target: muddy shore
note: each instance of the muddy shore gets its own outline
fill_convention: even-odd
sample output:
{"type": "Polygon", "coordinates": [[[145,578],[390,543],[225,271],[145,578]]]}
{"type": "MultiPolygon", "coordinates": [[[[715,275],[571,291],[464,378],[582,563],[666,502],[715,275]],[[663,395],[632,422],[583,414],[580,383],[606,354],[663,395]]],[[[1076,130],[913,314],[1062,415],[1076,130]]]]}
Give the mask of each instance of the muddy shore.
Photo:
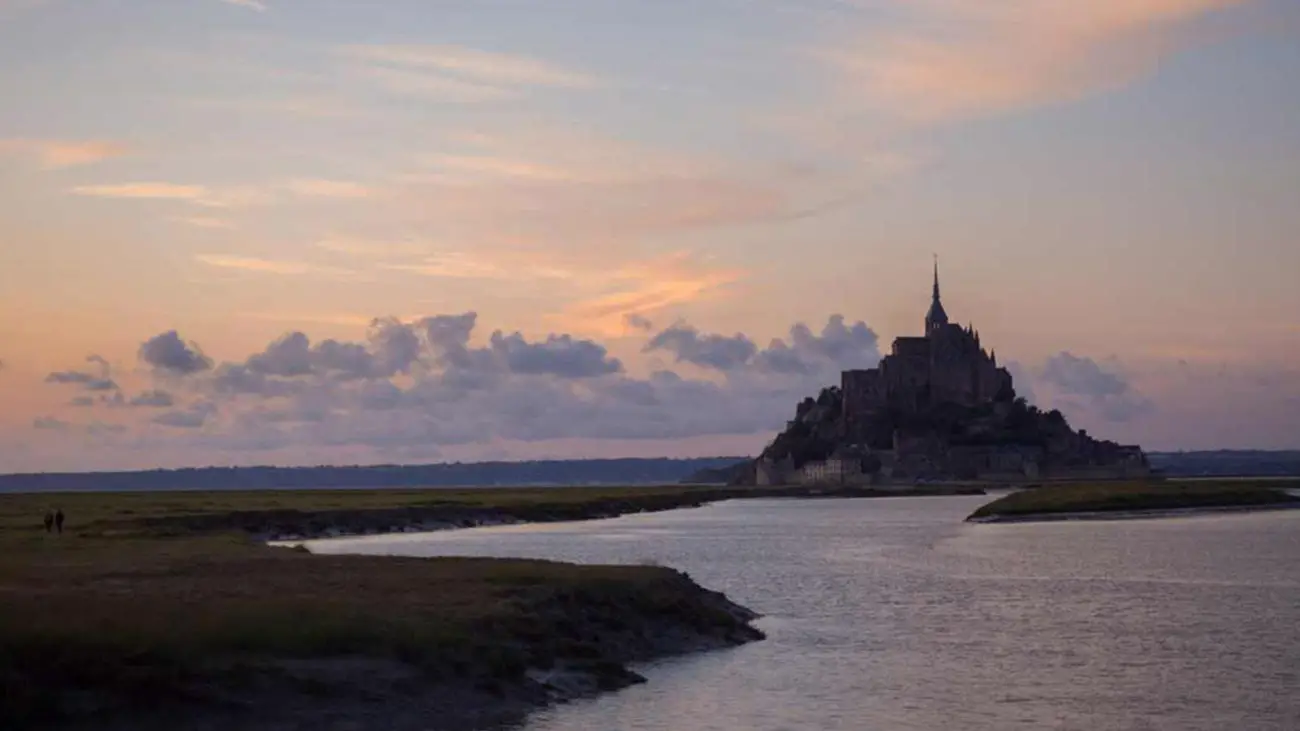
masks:
{"type": "Polygon", "coordinates": [[[502,622],[479,647],[408,657],[363,652],[302,656],[254,653],[235,656],[215,655],[188,669],[188,678],[147,706],[124,706],[121,700],[93,693],[65,694],[59,717],[31,727],[71,731],[223,731],[232,727],[250,731],[325,731],[331,729],[399,731],[479,731],[522,722],[529,713],[547,706],[618,689],[645,681],[627,666],[668,656],[733,647],[764,638],[751,623],[758,615],[668,569],[644,567],[654,575],[647,584],[574,591],[538,592],[546,597],[528,604],[529,627],[502,622]]]}
{"type": "Polygon", "coordinates": [[[0,496],[0,729],[159,729],[197,731],[236,728],[258,731],[346,729],[465,731],[516,722],[540,707],[642,681],[628,666],[671,655],[738,646],[764,637],[752,624],[757,614],[672,569],[654,566],[582,566],[556,562],[497,559],[324,556],[267,545],[261,540],[278,531],[325,535],[508,520],[568,520],[698,504],[718,498],[716,491],[672,488],[633,490],[560,488],[531,490],[420,491],[320,494],[252,492],[240,494],[75,494],[0,496]],[[52,498],[72,518],[64,535],[44,533],[38,519],[52,498]]]}

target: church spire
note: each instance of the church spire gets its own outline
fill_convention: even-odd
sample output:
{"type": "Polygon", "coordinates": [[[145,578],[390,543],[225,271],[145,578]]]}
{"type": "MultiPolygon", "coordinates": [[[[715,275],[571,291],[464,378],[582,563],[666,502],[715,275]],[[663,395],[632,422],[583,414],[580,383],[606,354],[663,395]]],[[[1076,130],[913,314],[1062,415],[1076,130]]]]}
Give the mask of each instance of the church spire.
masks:
{"type": "Polygon", "coordinates": [[[937,262],[937,253],[934,256],[934,265],[933,286],[932,301],[936,303],[940,302],[940,289],[937,262]]]}
{"type": "Polygon", "coordinates": [[[927,335],[948,324],[948,319],[940,300],[940,293],[936,253],[935,257],[932,302],[925,319],[925,331],[927,335]]]}

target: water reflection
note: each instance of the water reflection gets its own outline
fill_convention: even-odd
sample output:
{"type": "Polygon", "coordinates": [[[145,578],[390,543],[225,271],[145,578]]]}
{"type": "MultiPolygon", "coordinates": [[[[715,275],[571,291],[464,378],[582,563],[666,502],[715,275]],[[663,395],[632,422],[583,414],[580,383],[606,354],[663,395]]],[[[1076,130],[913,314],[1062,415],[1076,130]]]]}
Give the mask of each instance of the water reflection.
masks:
{"type": "Polygon", "coordinates": [[[983,498],[896,499],[859,501],[743,501],[672,513],[640,515],[596,523],[507,527],[419,536],[378,537],[314,544],[315,550],[420,555],[525,556],[587,562],[658,562],[687,570],[696,580],[762,612],[769,640],[736,649],[661,662],[644,670],[651,683],[545,712],[528,722],[529,731],[570,729],[703,730],[853,729],[924,730],[1042,728],[1090,730],[1300,729],[1300,557],[1300,512],[1223,515],[1160,521],[969,525],[960,522],[983,498]]]}

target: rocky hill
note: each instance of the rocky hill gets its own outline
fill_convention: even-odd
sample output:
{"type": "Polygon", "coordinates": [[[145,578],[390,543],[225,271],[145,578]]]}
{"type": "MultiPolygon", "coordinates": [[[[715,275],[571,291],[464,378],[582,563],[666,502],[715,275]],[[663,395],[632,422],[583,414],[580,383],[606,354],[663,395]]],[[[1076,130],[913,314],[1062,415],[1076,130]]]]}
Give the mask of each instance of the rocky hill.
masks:
{"type": "MultiPolygon", "coordinates": [[[[824,465],[842,478],[845,471],[869,481],[878,481],[883,477],[972,479],[998,472],[1032,476],[1102,469],[1145,461],[1139,449],[1089,437],[1086,431],[1074,431],[1060,410],[1043,411],[1020,397],[968,406],[949,402],[914,410],[884,409],[871,413],[867,422],[857,424],[852,434],[844,419],[841,388],[829,387],[798,404],[794,417],[763,451],[755,464],[780,467],[787,481],[798,481],[806,467],[824,465]]],[[[758,469],[751,479],[759,483],[758,469]]]]}

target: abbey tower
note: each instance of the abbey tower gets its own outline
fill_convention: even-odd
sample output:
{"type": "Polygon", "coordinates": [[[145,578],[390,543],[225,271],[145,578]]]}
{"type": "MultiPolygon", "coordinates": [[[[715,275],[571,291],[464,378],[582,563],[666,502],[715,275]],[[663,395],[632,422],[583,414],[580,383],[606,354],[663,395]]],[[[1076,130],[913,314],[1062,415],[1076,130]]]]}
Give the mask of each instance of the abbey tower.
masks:
{"type": "Polygon", "coordinates": [[[889,411],[903,418],[949,404],[967,407],[998,401],[1010,401],[1015,397],[1010,373],[997,365],[996,355],[982,348],[978,332],[972,328],[950,323],[942,302],[936,261],[931,303],[924,320],[924,335],[899,337],[894,340],[890,354],[883,358],[875,369],[843,371],[841,382],[845,436],[852,441],[879,441],[884,435],[873,436],[862,432],[878,413],[889,411]]]}
{"type": "Polygon", "coordinates": [[[983,347],[975,328],[951,323],[942,303],[936,261],[931,301],[924,319],[924,335],[898,337],[875,368],[843,371],[839,387],[831,386],[797,404],[795,416],[754,461],[752,470],[743,479],[752,484],[907,484],[920,479],[994,480],[1004,482],[1052,479],[1136,477],[1149,474],[1149,466],[1140,447],[1091,438],[1086,431],[1074,431],[1059,410],[1043,411],[1016,396],[1010,372],[997,364],[996,355],[983,347]]]}

